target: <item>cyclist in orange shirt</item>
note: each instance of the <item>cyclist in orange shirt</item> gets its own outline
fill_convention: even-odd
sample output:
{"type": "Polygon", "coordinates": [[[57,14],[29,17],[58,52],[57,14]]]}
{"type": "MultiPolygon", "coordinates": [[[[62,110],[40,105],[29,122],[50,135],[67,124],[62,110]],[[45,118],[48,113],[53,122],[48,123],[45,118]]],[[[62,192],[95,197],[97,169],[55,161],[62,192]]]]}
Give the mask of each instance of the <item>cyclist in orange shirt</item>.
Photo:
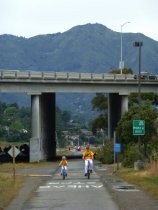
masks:
{"type": "Polygon", "coordinates": [[[60,161],[59,166],[61,166],[61,176],[62,174],[62,168],[65,167],[66,175],[67,173],[67,171],[68,161],[67,161],[65,156],[62,156],[62,160],[60,161]]]}
{"type": "Polygon", "coordinates": [[[87,144],[86,149],[83,153],[83,156],[82,157],[85,161],[85,171],[84,169],[85,173],[85,176],[87,176],[87,173],[88,161],[90,162],[90,169],[92,173],[93,169],[93,163],[94,153],[90,150],[90,146],[88,145],[87,144]]]}

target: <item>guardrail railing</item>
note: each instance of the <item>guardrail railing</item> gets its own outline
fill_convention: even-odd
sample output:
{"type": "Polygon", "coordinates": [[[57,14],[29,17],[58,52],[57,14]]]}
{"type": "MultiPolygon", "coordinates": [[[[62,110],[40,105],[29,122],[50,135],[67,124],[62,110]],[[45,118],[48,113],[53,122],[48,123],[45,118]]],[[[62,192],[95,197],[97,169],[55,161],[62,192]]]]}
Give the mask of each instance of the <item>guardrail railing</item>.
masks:
{"type": "Polygon", "coordinates": [[[100,73],[86,73],[68,72],[51,72],[43,71],[45,72],[33,71],[29,71],[11,70],[0,70],[0,80],[58,80],[77,81],[105,81],[116,80],[114,81],[137,80],[135,79],[134,79],[134,75],[130,74],[118,74],[100,73]]]}

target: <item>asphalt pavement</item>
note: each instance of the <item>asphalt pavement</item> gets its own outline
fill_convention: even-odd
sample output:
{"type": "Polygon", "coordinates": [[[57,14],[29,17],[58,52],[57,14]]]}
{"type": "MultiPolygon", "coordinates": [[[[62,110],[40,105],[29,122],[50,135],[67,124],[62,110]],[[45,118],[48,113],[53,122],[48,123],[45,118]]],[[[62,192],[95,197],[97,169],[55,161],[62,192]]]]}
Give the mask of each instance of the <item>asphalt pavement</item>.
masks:
{"type": "Polygon", "coordinates": [[[104,186],[104,185],[97,173],[93,172],[91,175],[91,179],[87,179],[84,175],[84,160],[70,160],[68,170],[68,175],[64,181],[60,174],[60,170],[56,171],[50,179],[43,183],[37,188],[32,197],[23,207],[23,210],[33,210],[37,209],[54,210],[96,210],[96,209],[101,210],[118,210],[117,206],[108,192],[104,186]]]}
{"type": "Polygon", "coordinates": [[[84,167],[84,161],[80,159],[77,160],[69,160],[68,175],[64,181],[60,175],[60,170],[57,162],[48,167],[35,168],[31,169],[19,170],[18,173],[22,173],[28,176],[26,182],[21,190],[19,194],[10,204],[6,209],[7,210],[66,210],[90,210],[135,210],[158,210],[158,201],[150,197],[144,192],[139,189],[135,186],[125,182],[116,176],[108,166],[102,165],[95,161],[95,169],[89,181],[86,176],[85,178],[83,169],[84,167]]]}

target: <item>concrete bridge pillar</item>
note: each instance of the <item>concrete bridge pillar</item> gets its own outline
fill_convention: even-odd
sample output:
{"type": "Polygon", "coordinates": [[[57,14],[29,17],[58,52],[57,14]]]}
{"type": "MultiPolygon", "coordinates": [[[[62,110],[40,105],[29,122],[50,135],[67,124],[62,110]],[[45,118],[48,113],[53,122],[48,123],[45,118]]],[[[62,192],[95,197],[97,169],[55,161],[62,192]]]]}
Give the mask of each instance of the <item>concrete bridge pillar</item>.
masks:
{"type": "Polygon", "coordinates": [[[126,95],[119,95],[119,93],[109,93],[108,96],[108,138],[113,138],[113,135],[118,122],[121,118],[122,115],[127,111],[128,111],[128,96],[126,95]]]}
{"type": "Polygon", "coordinates": [[[32,127],[32,136],[30,140],[30,162],[34,162],[42,160],[42,156],[41,139],[41,117],[40,100],[40,95],[31,95],[31,110],[32,118],[31,116],[32,123],[31,121],[32,127]]]}
{"type": "Polygon", "coordinates": [[[41,95],[31,95],[31,102],[32,122],[32,136],[30,140],[30,162],[34,162],[42,160],[52,160],[56,155],[56,151],[55,130],[55,119],[56,121],[55,114],[55,93],[44,93],[41,95]]]}
{"type": "Polygon", "coordinates": [[[55,105],[55,93],[45,93],[41,95],[41,114],[42,122],[41,120],[42,134],[42,143],[43,159],[46,160],[53,160],[56,156],[56,138],[55,134],[56,128],[56,122],[55,124],[56,119],[55,112],[56,114],[55,105]]]}
{"type": "Polygon", "coordinates": [[[121,116],[121,109],[120,111],[121,103],[121,96],[117,93],[109,93],[108,96],[108,138],[113,138],[114,131],[116,126],[117,126],[117,122],[118,122],[121,116]]]}
{"type": "Polygon", "coordinates": [[[121,116],[126,112],[128,111],[128,95],[122,95],[121,109],[121,116]]]}

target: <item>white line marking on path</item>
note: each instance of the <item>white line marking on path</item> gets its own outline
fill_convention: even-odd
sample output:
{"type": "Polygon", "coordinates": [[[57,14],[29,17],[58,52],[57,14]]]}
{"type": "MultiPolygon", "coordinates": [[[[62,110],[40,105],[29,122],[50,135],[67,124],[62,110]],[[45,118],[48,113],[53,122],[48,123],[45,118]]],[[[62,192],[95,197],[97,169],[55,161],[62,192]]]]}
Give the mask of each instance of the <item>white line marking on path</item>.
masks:
{"type": "Polygon", "coordinates": [[[60,184],[55,183],[57,184],[54,183],[54,184],[50,186],[51,185],[47,186],[40,186],[38,190],[35,192],[42,192],[42,191],[44,192],[48,190],[49,192],[51,188],[52,189],[63,189],[67,190],[76,189],[90,189],[88,190],[92,189],[90,190],[95,189],[99,189],[103,188],[103,185],[101,184],[97,185],[81,184],[71,184],[71,183],[63,185],[65,184],[62,184],[62,186],[60,182],[60,184]]]}
{"type": "Polygon", "coordinates": [[[38,187],[42,189],[46,188],[50,188],[52,186],[40,186],[38,187]]]}

